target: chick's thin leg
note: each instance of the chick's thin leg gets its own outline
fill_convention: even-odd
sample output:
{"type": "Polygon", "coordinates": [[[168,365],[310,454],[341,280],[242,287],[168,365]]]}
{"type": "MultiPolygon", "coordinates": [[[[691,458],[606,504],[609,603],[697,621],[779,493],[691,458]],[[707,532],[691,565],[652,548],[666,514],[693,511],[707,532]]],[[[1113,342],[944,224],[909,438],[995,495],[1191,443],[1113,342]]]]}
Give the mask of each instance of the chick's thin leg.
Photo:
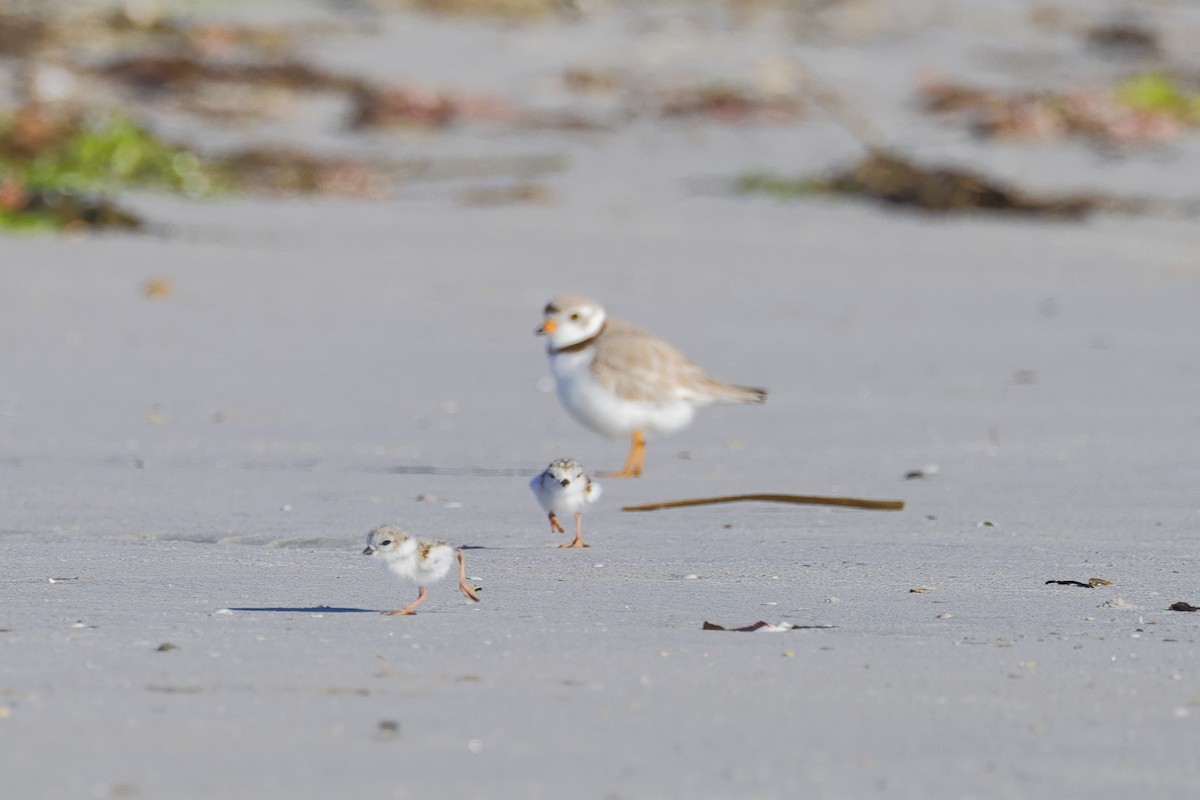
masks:
{"type": "Polygon", "coordinates": [[[477,594],[478,588],[472,585],[466,580],[465,556],[460,549],[456,554],[459,565],[459,588],[463,595],[478,603],[480,599],[477,594]]]}
{"type": "Polygon", "coordinates": [[[427,598],[427,592],[425,587],[419,587],[418,597],[411,603],[403,609],[391,611],[381,612],[386,616],[395,616],[412,615],[416,612],[412,610],[427,598]]]}
{"type": "Polygon", "coordinates": [[[575,539],[571,543],[560,545],[563,548],[584,548],[591,547],[582,539],[582,513],[577,511],[575,515],[576,531],[575,539]]]}

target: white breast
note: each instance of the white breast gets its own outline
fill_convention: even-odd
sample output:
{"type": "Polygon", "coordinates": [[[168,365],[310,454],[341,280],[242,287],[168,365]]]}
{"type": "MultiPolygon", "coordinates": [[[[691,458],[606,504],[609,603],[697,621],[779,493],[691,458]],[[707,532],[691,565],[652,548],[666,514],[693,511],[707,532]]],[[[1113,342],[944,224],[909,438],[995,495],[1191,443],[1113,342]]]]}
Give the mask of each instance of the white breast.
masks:
{"type": "Polygon", "coordinates": [[[562,404],[575,419],[585,426],[601,434],[615,438],[627,435],[636,429],[658,434],[670,433],[687,426],[694,416],[694,405],[683,399],[662,403],[624,400],[600,384],[590,369],[592,354],[589,349],[578,353],[554,354],[549,355],[550,370],[556,381],[557,393],[562,404]]]}
{"type": "Polygon", "coordinates": [[[530,483],[535,495],[543,509],[558,516],[569,517],[582,510],[589,502],[586,479],[573,480],[566,488],[546,472],[536,478],[530,483]]]}

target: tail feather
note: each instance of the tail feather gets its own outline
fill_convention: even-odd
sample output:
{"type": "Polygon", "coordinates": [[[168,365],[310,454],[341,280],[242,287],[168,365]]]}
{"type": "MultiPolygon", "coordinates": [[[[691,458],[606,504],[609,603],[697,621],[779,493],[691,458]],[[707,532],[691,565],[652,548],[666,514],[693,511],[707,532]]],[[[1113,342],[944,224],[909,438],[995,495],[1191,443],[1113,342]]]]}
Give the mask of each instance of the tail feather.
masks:
{"type": "Polygon", "coordinates": [[[712,396],[718,401],[729,402],[754,403],[758,404],[765,403],[768,393],[766,389],[753,387],[746,387],[726,384],[709,380],[709,388],[712,396]]]}

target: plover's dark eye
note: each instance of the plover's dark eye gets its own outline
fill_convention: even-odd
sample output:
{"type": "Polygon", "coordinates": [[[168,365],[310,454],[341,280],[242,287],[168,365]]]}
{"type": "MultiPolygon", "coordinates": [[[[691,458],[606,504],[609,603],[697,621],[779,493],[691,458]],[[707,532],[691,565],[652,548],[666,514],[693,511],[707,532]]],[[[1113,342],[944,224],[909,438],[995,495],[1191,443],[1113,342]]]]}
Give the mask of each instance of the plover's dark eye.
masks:
{"type": "Polygon", "coordinates": [[[570,484],[570,480],[566,478],[565,478],[560,481],[560,484],[565,487],[569,485],[570,484]]]}
{"type": "Polygon", "coordinates": [[[393,542],[390,540],[386,540],[382,542],[379,544],[382,546],[387,546],[391,544],[393,542]]]}
{"type": "Polygon", "coordinates": [[[569,315],[570,320],[574,321],[578,321],[580,319],[580,315],[578,312],[574,312],[569,315]]]}

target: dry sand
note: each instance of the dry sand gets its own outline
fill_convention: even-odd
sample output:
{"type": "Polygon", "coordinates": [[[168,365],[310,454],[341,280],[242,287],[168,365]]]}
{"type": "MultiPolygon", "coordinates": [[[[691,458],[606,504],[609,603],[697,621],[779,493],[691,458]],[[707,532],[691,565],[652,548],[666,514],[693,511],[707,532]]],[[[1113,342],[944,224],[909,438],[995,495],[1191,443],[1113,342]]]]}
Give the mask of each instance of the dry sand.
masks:
{"type": "MultiPolygon", "coordinates": [[[[1189,797],[1200,791],[1200,615],[1165,610],[1177,600],[1198,604],[1200,243],[1194,220],[1100,216],[1082,223],[930,217],[848,202],[791,202],[689,194],[686,179],[745,167],[800,146],[790,165],[839,147],[831,127],[815,121],[802,132],[630,130],[604,140],[555,143],[572,160],[549,207],[462,208],[443,192],[414,190],[383,204],[319,201],[194,205],[147,196],[137,203],[174,235],[0,241],[0,512],[6,601],[0,609],[0,783],[5,797],[950,798],[1189,797]],[[625,448],[578,429],[546,390],[541,342],[532,335],[545,299],[563,289],[587,293],[675,342],[719,377],[772,390],[766,406],[709,409],[684,433],[650,444],[645,479],[609,483],[585,525],[591,550],[560,551],[526,485],[526,476],[567,454],[596,469],[618,466],[625,448]],[[411,619],[379,616],[414,596],[359,554],[368,528],[386,521],[464,545],[484,601],[470,606],[447,581],[411,619]],[[623,515],[623,504],[755,490],[906,499],[908,509],[892,513],[749,505],[623,515]],[[755,634],[702,631],[705,620],[735,627],[759,620],[835,627],[755,634]],[[170,298],[145,299],[141,284],[158,276],[172,282],[170,298]],[[1045,581],[1110,579],[1098,588],[1045,585],[1045,581]],[[904,473],[931,463],[937,474],[906,482],[904,473]]],[[[1126,164],[1131,192],[1197,169],[1185,144],[1175,161],[1126,164]]]]}

